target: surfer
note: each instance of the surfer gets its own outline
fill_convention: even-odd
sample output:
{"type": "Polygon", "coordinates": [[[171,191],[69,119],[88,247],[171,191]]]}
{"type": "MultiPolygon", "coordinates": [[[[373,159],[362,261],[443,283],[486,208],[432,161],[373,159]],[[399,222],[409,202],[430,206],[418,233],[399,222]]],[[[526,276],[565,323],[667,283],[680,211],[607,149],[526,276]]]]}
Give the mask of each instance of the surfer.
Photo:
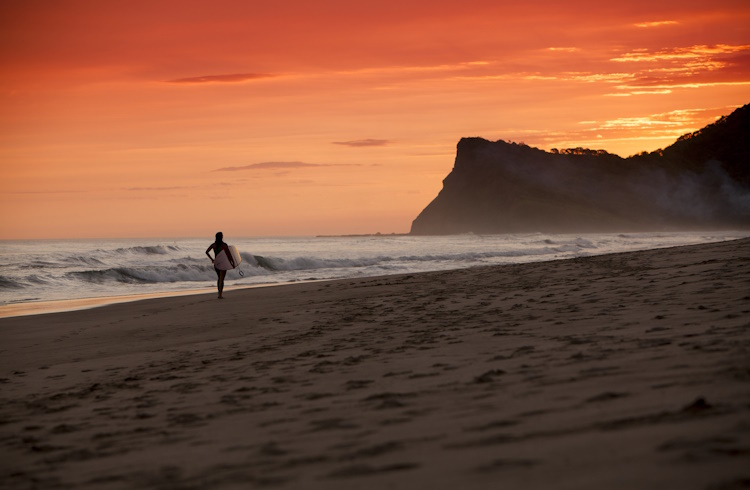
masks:
{"type": "Polygon", "coordinates": [[[224,281],[227,271],[218,269],[215,264],[215,260],[223,250],[225,255],[229,260],[233,268],[236,267],[234,260],[230,252],[227,244],[223,242],[223,232],[217,232],[215,238],[215,242],[210,245],[206,251],[206,254],[211,260],[218,277],[217,288],[218,286],[218,299],[223,299],[223,295],[224,281]],[[213,259],[209,253],[212,249],[215,253],[213,259]]]}

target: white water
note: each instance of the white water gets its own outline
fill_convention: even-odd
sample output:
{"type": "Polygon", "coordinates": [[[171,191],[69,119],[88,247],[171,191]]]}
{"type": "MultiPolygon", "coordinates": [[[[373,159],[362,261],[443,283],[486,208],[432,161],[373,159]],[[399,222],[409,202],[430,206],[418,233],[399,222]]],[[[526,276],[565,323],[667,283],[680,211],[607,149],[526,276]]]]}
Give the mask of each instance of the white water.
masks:
{"type": "MultiPolygon", "coordinates": [[[[718,232],[561,235],[529,234],[507,235],[462,235],[439,237],[393,236],[270,238],[225,238],[226,242],[235,245],[241,250],[243,278],[236,269],[227,274],[227,286],[245,286],[465,268],[485,265],[541,261],[690,244],[714,242],[750,236],[750,232],[718,232]]],[[[164,293],[215,288],[216,275],[205,251],[213,239],[88,240],[0,241],[0,306],[43,301],[120,296],[150,293],[164,293]]]]}

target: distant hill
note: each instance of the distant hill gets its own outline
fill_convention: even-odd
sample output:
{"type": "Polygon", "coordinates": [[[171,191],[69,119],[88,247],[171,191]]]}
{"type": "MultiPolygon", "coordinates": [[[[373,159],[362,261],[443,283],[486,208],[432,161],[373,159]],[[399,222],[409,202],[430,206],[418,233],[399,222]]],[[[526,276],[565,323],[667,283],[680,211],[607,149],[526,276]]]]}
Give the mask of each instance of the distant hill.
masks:
{"type": "Polygon", "coordinates": [[[600,150],[576,149],[548,152],[520,144],[501,141],[492,142],[479,138],[464,138],[459,141],[453,171],[443,180],[443,189],[412,223],[411,234],[422,235],[432,234],[546,232],[553,233],[643,231],[750,228],[750,105],[746,105],[701,130],[681,137],[666,149],[624,158],[600,150]]]}

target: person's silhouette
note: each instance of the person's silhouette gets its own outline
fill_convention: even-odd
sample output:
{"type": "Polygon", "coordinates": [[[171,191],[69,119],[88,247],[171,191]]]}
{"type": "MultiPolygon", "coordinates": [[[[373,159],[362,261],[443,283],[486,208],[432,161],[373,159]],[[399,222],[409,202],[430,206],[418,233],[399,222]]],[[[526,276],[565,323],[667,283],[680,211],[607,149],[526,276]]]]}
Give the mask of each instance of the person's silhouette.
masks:
{"type": "MultiPolygon", "coordinates": [[[[236,266],[227,244],[223,242],[223,232],[217,232],[215,238],[215,242],[210,245],[206,251],[206,255],[211,259],[212,263],[215,263],[215,260],[222,251],[226,256],[233,267],[236,266]],[[209,253],[212,249],[215,253],[213,259],[209,253]]],[[[218,277],[217,285],[218,289],[218,299],[223,299],[223,295],[224,281],[227,271],[218,269],[215,265],[214,268],[218,277]]]]}

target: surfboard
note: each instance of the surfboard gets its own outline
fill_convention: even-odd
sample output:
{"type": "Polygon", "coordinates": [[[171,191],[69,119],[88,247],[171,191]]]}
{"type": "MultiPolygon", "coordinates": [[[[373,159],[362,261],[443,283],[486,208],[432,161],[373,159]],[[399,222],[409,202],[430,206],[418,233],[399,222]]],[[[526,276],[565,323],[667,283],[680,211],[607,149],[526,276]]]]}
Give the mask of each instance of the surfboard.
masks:
{"type": "MultiPolygon", "coordinates": [[[[219,270],[229,270],[233,269],[231,263],[224,250],[222,250],[216,257],[214,263],[215,268],[219,270]]],[[[242,259],[240,254],[236,247],[232,245],[228,245],[227,248],[228,248],[233,260],[236,267],[240,266],[242,259]]]]}

